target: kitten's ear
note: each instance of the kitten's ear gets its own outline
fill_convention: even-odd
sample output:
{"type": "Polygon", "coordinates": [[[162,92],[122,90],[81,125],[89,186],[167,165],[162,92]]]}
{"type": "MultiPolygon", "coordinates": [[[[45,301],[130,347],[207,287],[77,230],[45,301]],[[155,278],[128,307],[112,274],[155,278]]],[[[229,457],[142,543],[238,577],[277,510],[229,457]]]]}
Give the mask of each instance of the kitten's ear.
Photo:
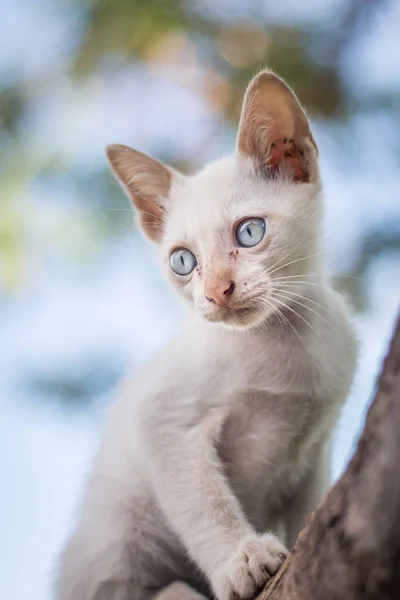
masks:
{"type": "Polygon", "coordinates": [[[239,154],[250,157],[255,160],[266,176],[276,176],[281,174],[295,181],[309,182],[317,177],[317,147],[311,133],[306,115],[295,95],[290,89],[280,78],[270,71],[266,70],[257,75],[248,86],[244,99],[238,134],[237,147],[239,154]]]}
{"type": "Polygon", "coordinates": [[[178,176],[170,169],[160,162],[142,153],[124,145],[114,144],[106,147],[106,153],[114,174],[136,207],[141,227],[147,236],[154,242],[160,242],[163,234],[164,221],[172,178],[178,176]]]}

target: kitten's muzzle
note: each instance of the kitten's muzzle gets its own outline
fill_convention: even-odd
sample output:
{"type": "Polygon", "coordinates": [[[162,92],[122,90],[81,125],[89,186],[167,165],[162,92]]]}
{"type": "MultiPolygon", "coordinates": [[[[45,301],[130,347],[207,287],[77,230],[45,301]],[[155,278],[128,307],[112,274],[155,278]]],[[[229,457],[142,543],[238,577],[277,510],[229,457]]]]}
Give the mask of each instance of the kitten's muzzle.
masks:
{"type": "Polygon", "coordinates": [[[215,304],[219,306],[227,306],[233,293],[235,289],[235,282],[233,281],[218,280],[218,281],[207,287],[205,291],[205,296],[208,302],[215,304]]]}

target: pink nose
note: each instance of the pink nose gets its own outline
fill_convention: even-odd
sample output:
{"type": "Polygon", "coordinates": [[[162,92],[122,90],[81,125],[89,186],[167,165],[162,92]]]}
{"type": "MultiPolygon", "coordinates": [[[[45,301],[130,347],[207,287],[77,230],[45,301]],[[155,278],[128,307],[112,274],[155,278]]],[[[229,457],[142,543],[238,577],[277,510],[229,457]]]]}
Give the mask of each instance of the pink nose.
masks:
{"type": "Polygon", "coordinates": [[[219,306],[223,306],[228,304],[231,297],[234,291],[235,287],[235,283],[231,281],[218,280],[205,288],[205,296],[208,301],[215,304],[219,306]]]}

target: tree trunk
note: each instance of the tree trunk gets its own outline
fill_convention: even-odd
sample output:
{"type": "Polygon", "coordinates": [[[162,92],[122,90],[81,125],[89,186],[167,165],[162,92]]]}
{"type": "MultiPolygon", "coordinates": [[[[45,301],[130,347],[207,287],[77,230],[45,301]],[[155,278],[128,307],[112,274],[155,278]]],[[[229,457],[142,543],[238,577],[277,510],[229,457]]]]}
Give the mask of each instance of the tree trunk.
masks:
{"type": "Polygon", "coordinates": [[[379,380],[375,397],[369,409],[364,428],[354,455],[342,477],[328,493],[320,506],[311,516],[297,540],[293,551],[276,576],[258,597],[259,600],[400,600],[400,320],[399,316],[393,339],[379,380]]]}

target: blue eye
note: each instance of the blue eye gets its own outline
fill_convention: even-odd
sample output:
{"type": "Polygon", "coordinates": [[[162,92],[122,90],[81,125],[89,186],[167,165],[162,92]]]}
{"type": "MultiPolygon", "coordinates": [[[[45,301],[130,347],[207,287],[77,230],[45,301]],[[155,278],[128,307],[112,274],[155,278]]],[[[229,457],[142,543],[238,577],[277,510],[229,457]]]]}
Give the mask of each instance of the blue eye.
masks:
{"type": "Polygon", "coordinates": [[[190,250],[183,248],[178,248],[171,253],[170,258],[170,265],[172,270],[178,275],[183,276],[190,274],[197,265],[197,261],[194,255],[190,250]]]}
{"type": "Polygon", "coordinates": [[[266,223],[264,219],[260,218],[248,218],[243,221],[237,226],[236,233],[236,239],[239,245],[243,247],[251,247],[255,246],[260,243],[263,238],[265,234],[266,228],[266,223]]]}

